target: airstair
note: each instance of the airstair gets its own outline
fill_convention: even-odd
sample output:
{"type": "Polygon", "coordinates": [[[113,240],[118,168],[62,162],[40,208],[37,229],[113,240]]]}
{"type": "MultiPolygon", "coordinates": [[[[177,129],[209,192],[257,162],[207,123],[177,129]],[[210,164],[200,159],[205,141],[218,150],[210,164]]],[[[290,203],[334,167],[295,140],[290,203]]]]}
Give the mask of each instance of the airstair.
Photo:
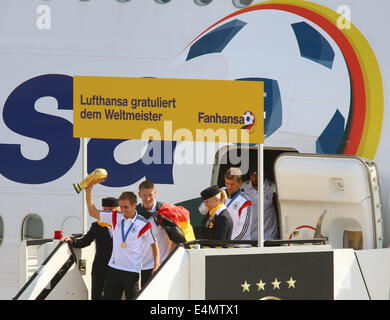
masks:
{"type": "Polygon", "coordinates": [[[45,299],[52,300],[66,300],[71,299],[84,300],[88,299],[88,290],[86,285],[82,278],[82,274],[79,267],[79,259],[73,249],[65,242],[47,240],[31,240],[21,247],[26,251],[25,259],[26,263],[20,269],[24,268],[26,271],[19,270],[22,275],[27,276],[28,280],[13,299],[15,300],[41,300],[45,299]],[[46,252],[50,252],[46,259],[35,271],[31,276],[31,274],[37,266],[39,259],[39,251],[36,247],[42,247],[46,252]]]}

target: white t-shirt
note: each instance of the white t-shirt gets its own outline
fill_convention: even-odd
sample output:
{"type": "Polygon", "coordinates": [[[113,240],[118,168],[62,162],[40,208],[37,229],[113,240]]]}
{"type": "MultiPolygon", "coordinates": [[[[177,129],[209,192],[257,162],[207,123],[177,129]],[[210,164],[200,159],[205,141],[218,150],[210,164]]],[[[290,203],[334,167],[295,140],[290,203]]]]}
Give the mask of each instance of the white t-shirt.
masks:
{"type": "MultiPolygon", "coordinates": [[[[139,273],[141,269],[142,257],[142,251],[144,246],[149,246],[155,242],[156,242],[151,229],[152,225],[146,221],[147,220],[137,213],[133,219],[130,218],[126,219],[120,211],[117,214],[115,229],[113,228],[113,248],[111,257],[108,265],[113,268],[121,270],[139,273]],[[122,248],[122,222],[123,224],[124,236],[127,232],[131,226],[131,228],[125,241],[126,247],[122,248]]],[[[109,224],[113,227],[112,216],[112,212],[100,212],[100,221],[109,224]]]]}
{"type": "MultiPolygon", "coordinates": [[[[264,197],[264,240],[273,240],[277,239],[278,235],[278,229],[276,213],[275,208],[273,202],[273,187],[272,182],[267,179],[266,178],[263,185],[264,197]]],[[[250,230],[251,240],[258,240],[258,191],[253,188],[251,181],[249,181],[247,185],[244,187],[244,191],[250,198],[252,202],[252,208],[253,208],[251,220],[251,225],[250,230]]]]}
{"type": "MultiPolygon", "coordinates": [[[[170,253],[171,245],[167,232],[161,226],[157,226],[152,215],[147,221],[151,223],[152,227],[152,232],[158,244],[160,253],[160,264],[162,264],[170,253]]],[[[150,246],[146,245],[143,249],[142,254],[142,265],[141,269],[146,270],[153,269],[154,265],[154,261],[152,251],[150,246]]],[[[154,212],[156,207],[156,202],[153,207],[149,212],[154,212]]]]}
{"type": "MultiPolygon", "coordinates": [[[[224,203],[233,221],[233,228],[231,238],[233,240],[250,240],[250,229],[249,229],[251,217],[252,205],[249,196],[243,192],[239,190],[233,199],[227,198],[224,203]]],[[[221,189],[226,189],[225,187],[221,189]]]]}

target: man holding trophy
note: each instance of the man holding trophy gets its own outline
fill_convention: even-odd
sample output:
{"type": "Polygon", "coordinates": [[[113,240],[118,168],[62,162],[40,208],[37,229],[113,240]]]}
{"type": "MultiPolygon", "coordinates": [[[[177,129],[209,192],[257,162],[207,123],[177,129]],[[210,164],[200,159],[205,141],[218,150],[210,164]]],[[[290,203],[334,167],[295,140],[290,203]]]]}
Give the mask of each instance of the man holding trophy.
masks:
{"type": "MultiPolygon", "coordinates": [[[[61,241],[65,241],[75,248],[84,248],[90,245],[95,240],[96,247],[94,260],[92,266],[92,270],[91,274],[92,278],[91,287],[91,300],[101,300],[103,295],[104,282],[108,263],[112,253],[112,232],[110,226],[98,220],[92,224],[88,232],[82,237],[77,239],[66,236],[61,239],[61,241]]],[[[102,210],[108,212],[115,210],[119,211],[119,199],[112,197],[102,198],[102,210]]]]}
{"type": "Polygon", "coordinates": [[[160,259],[159,248],[151,230],[151,224],[136,212],[137,198],[133,192],[123,192],[119,198],[119,203],[121,212],[114,211],[110,212],[99,211],[95,206],[92,195],[93,184],[105,181],[99,176],[88,183],[84,188],[86,192],[86,201],[90,217],[96,218],[102,223],[106,223],[110,225],[112,229],[113,241],[113,248],[106,275],[103,299],[116,300],[121,299],[124,290],[127,300],[134,299],[139,289],[139,274],[141,267],[142,247],[145,245],[151,245],[154,263],[153,273],[157,270],[160,264],[160,259]]]}

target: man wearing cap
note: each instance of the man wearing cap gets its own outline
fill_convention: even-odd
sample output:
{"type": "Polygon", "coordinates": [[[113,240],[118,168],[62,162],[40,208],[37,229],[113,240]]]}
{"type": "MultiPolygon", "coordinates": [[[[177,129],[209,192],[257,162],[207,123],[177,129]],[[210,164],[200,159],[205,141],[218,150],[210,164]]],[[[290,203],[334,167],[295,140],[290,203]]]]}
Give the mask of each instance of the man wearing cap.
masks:
{"type": "Polygon", "coordinates": [[[205,189],[200,193],[205,205],[209,211],[209,223],[208,227],[209,233],[209,238],[213,240],[230,240],[233,228],[233,221],[224,203],[227,197],[226,192],[215,185],[205,189]]]}
{"type": "MultiPolygon", "coordinates": [[[[274,205],[273,196],[274,195],[273,186],[271,181],[264,177],[264,183],[263,187],[264,193],[264,240],[274,240],[278,238],[278,226],[276,213],[274,205]]],[[[249,196],[251,200],[253,205],[253,209],[250,228],[250,232],[251,240],[258,240],[258,177],[256,169],[250,169],[250,180],[248,184],[244,187],[244,192],[249,196]]]]}
{"type": "MultiPolygon", "coordinates": [[[[91,300],[101,300],[102,296],[107,265],[111,256],[112,250],[112,232],[110,226],[107,224],[102,223],[99,221],[92,223],[91,227],[87,233],[82,238],[76,239],[65,237],[60,240],[70,243],[72,247],[79,248],[83,248],[89,246],[95,239],[96,243],[96,250],[91,273],[92,277],[91,296],[91,300]]],[[[113,197],[102,198],[102,203],[103,211],[110,212],[114,210],[119,210],[119,200],[113,197]]]]}

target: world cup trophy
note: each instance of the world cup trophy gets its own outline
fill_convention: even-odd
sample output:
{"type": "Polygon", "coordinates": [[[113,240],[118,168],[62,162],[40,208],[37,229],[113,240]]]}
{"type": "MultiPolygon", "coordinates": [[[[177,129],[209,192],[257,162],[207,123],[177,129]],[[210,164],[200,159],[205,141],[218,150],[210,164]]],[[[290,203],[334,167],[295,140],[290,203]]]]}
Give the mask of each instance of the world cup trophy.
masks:
{"type": "Polygon", "coordinates": [[[74,189],[78,194],[83,189],[88,187],[92,185],[104,182],[107,178],[108,174],[106,170],[102,168],[97,168],[99,169],[96,169],[89,175],[79,183],[78,183],[73,184],[74,189]]]}

